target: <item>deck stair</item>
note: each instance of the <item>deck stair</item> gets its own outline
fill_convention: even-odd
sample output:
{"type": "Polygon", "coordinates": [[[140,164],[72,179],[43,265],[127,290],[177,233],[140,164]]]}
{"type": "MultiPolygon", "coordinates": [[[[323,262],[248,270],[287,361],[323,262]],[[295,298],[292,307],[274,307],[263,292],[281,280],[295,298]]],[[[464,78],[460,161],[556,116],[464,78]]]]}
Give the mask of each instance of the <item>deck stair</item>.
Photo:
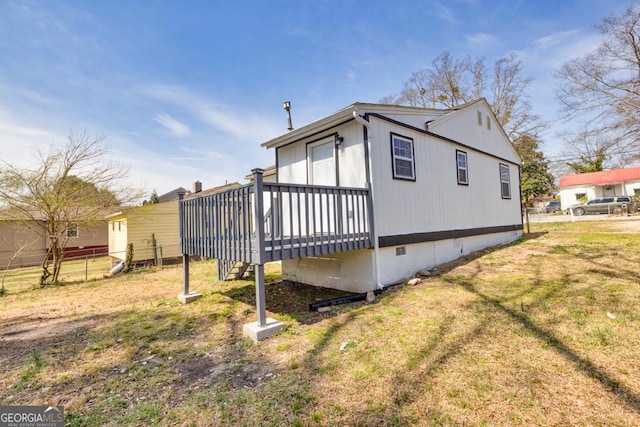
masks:
{"type": "Polygon", "coordinates": [[[251,263],[240,261],[232,261],[221,259],[223,260],[218,260],[218,280],[222,281],[231,280],[236,280],[240,279],[244,276],[246,272],[251,272],[251,263]]]}

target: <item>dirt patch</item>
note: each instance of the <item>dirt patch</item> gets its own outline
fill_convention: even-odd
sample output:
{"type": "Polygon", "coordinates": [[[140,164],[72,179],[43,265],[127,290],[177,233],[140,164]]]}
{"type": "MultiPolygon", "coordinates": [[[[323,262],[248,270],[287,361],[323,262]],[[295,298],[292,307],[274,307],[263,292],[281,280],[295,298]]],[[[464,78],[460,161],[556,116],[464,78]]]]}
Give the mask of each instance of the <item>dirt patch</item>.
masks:
{"type": "Polygon", "coordinates": [[[70,322],[66,319],[35,318],[33,319],[23,319],[6,324],[0,325],[2,332],[0,335],[0,341],[37,341],[43,339],[54,339],[61,336],[67,335],[71,335],[80,331],[89,329],[95,327],[95,321],[90,319],[79,319],[70,322]]]}

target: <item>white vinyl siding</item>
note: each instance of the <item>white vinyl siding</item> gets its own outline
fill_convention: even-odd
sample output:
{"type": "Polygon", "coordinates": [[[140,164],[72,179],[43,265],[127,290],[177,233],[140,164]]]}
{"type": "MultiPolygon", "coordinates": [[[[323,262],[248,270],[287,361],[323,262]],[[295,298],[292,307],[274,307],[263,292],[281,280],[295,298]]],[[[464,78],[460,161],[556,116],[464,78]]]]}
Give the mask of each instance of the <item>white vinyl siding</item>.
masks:
{"type": "Polygon", "coordinates": [[[463,151],[457,150],[456,151],[457,177],[458,184],[463,185],[468,185],[469,183],[468,171],[467,158],[467,153],[463,151]]]}
{"type": "Polygon", "coordinates": [[[510,177],[509,166],[505,164],[499,163],[501,190],[501,195],[503,199],[511,199],[510,182],[510,177]]]}
{"type": "Polygon", "coordinates": [[[413,139],[392,133],[391,134],[392,165],[393,171],[393,177],[396,179],[415,180],[415,171],[414,156],[413,139]]]}
{"type": "MultiPolygon", "coordinates": [[[[475,109],[465,110],[463,109],[451,114],[446,115],[442,118],[429,123],[429,131],[447,138],[464,143],[468,147],[473,148],[491,154],[504,160],[504,163],[518,165],[521,161],[511,143],[507,144],[504,143],[506,136],[499,124],[495,123],[491,117],[489,110],[478,111],[475,109]],[[487,129],[484,125],[484,116],[488,114],[491,119],[491,130],[487,129]],[[478,118],[482,120],[481,125],[477,122],[478,118]],[[482,111],[486,111],[483,115],[482,111]],[[478,116],[476,119],[476,112],[478,116]]],[[[481,170],[472,162],[474,172],[481,170]]],[[[469,154],[471,156],[470,150],[466,150],[469,154]]],[[[478,177],[474,174],[474,179],[478,177]]]]}
{"type": "MultiPolygon", "coordinates": [[[[495,171],[497,163],[510,164],[485,154],[451,143],[427,134],[414,133],[388,122],[373,118],[370,125],[372,186],[374,193],[374,208],[375,232],[380,236],[490,227],[508,224],[516,224],[520,221],[520,204],[517,198],[508,203],[502,199],[495,171]],[[407,181],[394,179],[389,169],[393,160],[388,138],[390,132],[411,136],[414,143],[414,150],[416,185],[407,185],[407,181]],[[469,186],[458,185],[455,167],[456,150],[466,151],[469,170],[469,186]]],[[[517,165],[510,165],[510,181],[517,189],[518,182],[517,165]]],[[[481,132],[487,136],[490,132],[481,132]]]]}

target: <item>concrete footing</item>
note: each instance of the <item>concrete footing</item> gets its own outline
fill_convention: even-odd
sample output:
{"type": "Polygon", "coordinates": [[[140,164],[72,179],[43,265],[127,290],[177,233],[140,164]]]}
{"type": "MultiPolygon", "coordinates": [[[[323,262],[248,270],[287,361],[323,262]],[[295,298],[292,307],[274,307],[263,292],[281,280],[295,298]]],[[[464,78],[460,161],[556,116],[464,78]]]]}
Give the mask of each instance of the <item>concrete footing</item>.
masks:
{"type": "Polygon", "coordinates": [[[255,342],[258,342],[277,334],[283,329],[284,323],[278,321],[271,318],[266,318],[266,326],[260,326],[258,321],[246,324],[243,327],[243,335],[250,338],[255,342]]]}
{"type": "Polygon", "coordinates": [[[202,297],[202,294],[195,292],[190,292],[187,294],[182,293],[178,295],[178,300],[184,304],[188,304],[202,297]]]}

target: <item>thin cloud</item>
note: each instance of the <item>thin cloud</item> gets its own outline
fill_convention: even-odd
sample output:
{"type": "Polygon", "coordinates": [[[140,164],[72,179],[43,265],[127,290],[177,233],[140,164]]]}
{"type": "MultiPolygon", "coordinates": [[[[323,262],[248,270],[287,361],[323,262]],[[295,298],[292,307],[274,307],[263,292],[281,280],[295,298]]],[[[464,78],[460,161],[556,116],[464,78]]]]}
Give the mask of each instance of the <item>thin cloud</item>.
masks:
{"type": "Polygon", "coordinates": [[[0,133],[5,133],[22,136],[32,136],[37,137],[52,136],[49,132],[43,130],[27,127],[22,126],[15,124],[5,122],[0,124],[0,133]]]}
{"type": "Polygon", "coordinates": [[[165,113],[160,113],[155,116],[154,120],[159,123],[172,133],[171,134],[177,137],[185,137],[189,135],[190,131],[189,127],[175,119],[169,115],[165,113]]]}
{"type": "Polygon", "coordinates": [[[434,9],[437,16],[444,21],[452,24],[457,22],[457,20],[454,13],[451,9],[444,5],[440,3],[436,2],[434,5],[434,9]]]}
{"type": "Polygon", "coordinates": [[[571,59],[578,57],[592,51],[601,43],[601,39],[598,34],[585,34],[583,31],[575,30],[560,31],[552,33],[534,40],[531,48],[521,52],[524,61],[529,63],[534,68],[543,68],[557,70],[566,62],[571,59]]]}
{"type": "Polygon", "coordinates": [[[278,131],[269,119],[244,109],[240,112],[233,111],[231,107],[216,103],[181,87],[162,85],[143,88],[142,92],[148,96],[180,107],[211,127],[236,139],[261,142],[277,135],[278,131]]]}
{"type": "Polygon", "coordinates": [[[182,147],[181,150],[182,151],[190,154],[197,158],[207,160],[222,160],[228,158],[228,157],[222,154],[213,151],[207,150],[196,150],[186,147],[182,147]]]}
{"type": "Polygon", "coordinates": [[[474,34],[468,35],[466,37],[467,42],[471,47],[475,48],[489,45],[494,43],[496,40],[495,36],[491,34],[480,32],[474,34]]]}
{"type": "Polygon", "coordinates": [[[566,42],[566,40],[574,38],[580,35],[580,31],[575,29],[557,32],[541,37],[533,41],[533,45],[540,49],[545,49],[554,48],[561,45],[566,42]]]}

